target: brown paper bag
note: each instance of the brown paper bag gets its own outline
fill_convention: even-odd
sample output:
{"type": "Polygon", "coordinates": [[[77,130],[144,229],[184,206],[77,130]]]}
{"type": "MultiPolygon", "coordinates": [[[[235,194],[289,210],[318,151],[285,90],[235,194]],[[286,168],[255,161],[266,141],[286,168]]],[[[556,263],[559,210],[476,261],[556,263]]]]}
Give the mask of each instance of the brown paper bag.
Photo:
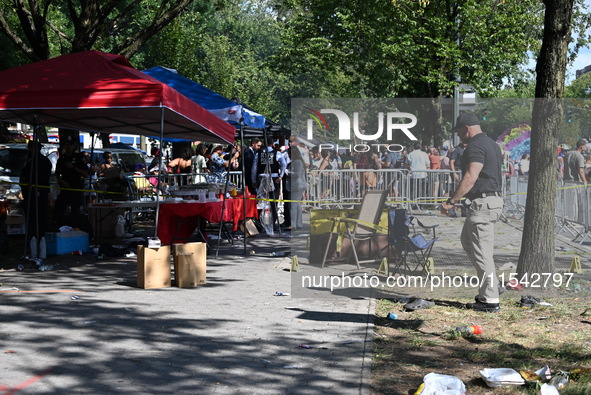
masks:
{"type": "Polygon", "coordinates": [[[137,249],[137,287],[145,289],[171,287],[171,274],[170,251],[170,246],[163,246],[159,248],[149,248],[140,245],[137,249]]]}
{"type": "Polygon", "coordinates": [[[199,285],[206,284],[206,244],[201,242],[193,242],[182,244],[173,244],[174,269],[176,286],[180,288],[193,288],[199,285]]]}
{"type": "Polygon", "coordinates": [[[250,218],[245,221],[243,221],[240,225],[241,230],[242,230],[247,238],[256,236],[260,233],[259,232],[253,219],[251,218],[250,218]],[[246,223],[246,227],[245,229],[245,225],[246,223]]]}

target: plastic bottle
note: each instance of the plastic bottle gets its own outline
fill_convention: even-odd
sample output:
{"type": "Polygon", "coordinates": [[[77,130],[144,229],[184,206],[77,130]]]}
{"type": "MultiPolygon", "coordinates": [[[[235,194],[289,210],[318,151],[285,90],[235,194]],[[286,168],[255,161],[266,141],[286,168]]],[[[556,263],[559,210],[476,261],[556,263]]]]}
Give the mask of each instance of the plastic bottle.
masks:
{"type": "Polygon", "coordinates": [[[46,241],[45,237],[42,237],[39,244],[39,258],[43,259],[47,258],[47,250],[46,241]]]}
{"type": "Polygon", "coordinates": [[[568,384],[568,378],[563,375],[556,375],[550,380],[549,384],[553,386],[558,389],[562,389],[564,387],[568,384]]]}
{"type": "Polygon", "coordinates": [[[31,258],[37,258],[38,254],[38,247],[37,240],[35,236],[33,236],[30,241],[31,258]]]}
{"type": "Polygon", "coordinates": [[[457,326],[456,331],[460,332],[463,336],[478,335],[482,334],[482,327],[477,325],[472,325],[470,326],[464,326],[458,327],[457,326]]]}

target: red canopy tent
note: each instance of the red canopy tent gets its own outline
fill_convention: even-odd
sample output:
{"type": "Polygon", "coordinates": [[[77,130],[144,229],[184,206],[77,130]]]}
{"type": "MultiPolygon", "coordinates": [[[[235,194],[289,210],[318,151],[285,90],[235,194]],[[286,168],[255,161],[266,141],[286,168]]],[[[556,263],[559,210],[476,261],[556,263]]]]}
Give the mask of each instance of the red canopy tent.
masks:
{"type": "MultiPolygon", "coordinates": [[[[191,140],[204,140],[214,142],[233,142],[235,133],[235,128],[167,85],[133,68],[125,57],[96,51],[89,51],[56,57],[52,59],[24,65],[0,72],[0,121],[20,122],[36,126],[51,126],[92,132],[96,131],[114,133],[135,134],[191,140]]],[[[157,200],[156,217],[156,229],[158,225],[159,200],[157,200]]]]}
{"type": "Polygon", "coordinates": [[[85,131],[99,131],[113,133],[136,134],[192,140],[202,140],[231,143],[234,139],[235,129],[231,126],[169,86],[132,67],[126,57],[94,51],[88,51],[56,57],[52,59],[24,65],[0,72],[0,120],[25,123],[37,126],[47,126],[67,128],[85,131]]]}

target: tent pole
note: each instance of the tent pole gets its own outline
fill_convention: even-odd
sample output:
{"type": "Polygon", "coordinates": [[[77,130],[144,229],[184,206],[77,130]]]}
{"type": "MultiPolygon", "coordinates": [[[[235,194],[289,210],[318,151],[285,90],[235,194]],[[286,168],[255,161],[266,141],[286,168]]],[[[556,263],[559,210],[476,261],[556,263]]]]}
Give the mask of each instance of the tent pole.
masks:
{"type": "MultiPolygon", "coordinates": [[[[27,146],[27,161],[31,161],[28,178],[29,181],[27,185],[20,184],[22,192],[26,187],[29,198],[27,200],[27,206],[25,209],[25,229],[24,256],[27,256],[28,240],[30,232],[35,236],[39,233],[39,228],[38,207],[39,203],[37,198],[38,186],[38,157],[36,152],[32,155],[27,146]],[[35,211],[35,230],[29,228],[31,214],[32,204],[34,204],[36,209],[35,211]],[[30,187],[34,185],[34,189],[30,187]]],[[[33,141],[38,141],[38,127],[35,123],[33,126],[33,141]]],[[[30,251],[33,253],[31,254],[36,254],[37,252],[30,251]]],[[[38,243],[41,240],[37,240],[38,243]]]]}
{"type": "Polygon", "coordinates": [[[247,148],[244,139],[244,133],[243,129],[244,123],[244,119],[245,118],[241,117],[240,122],[240,139],[242,147],[241,157],[243,188],[243,253],[246,257],[247,253],[247,230],[246,226],[247,216],[247,206],[248,200],[246,194],[247,187],[246,186],[246,179],[244,153],[247,148]]]}
{"type": "Polygon", "coordinates": [[[225,188],[222,194],[223,196],[222,205],[221,216],[219,224],[217,244],[216,253],[215,258],[218,259],[219,250],[221,239],[222,232],[222,228],[224,225],[224,216],[226,208],[226,200],[227,202],[226,192],[228,188],[230,173],[230,158],[228,161],[228,168],[226,172],[225,188]]]}
{"type": "MultiPolygon", "coordinates": [[[[266,197],[267,201],[271,206],[272,217],[274,216],[273,226],[277,223],[278,232],[280,236],[282,233],[281,228],[278,211],[278,199],[276,200],[274,195],[271,195],[272,199],[270,199],[269,191],[266,191],[266,197]],[[274,200],[271,203],[270,200],[274,200]]],[[[270,165],[268,162],[265,167],[265,172],[268,177],[270,183],[274,188],[271,174],[271,170],[270,165]]],[[[268,139],[268,132],[266,127],[264,133],[265,148],[264,149],[268,151],[268,147],[267,143],[268,139]]],[[[271,152],[275,152],[275,156],[274,160],[276,160],[277,151],[273,148],[271,152]]]]}
{"type": "Polygon", "coordinates": [[[164,124],[164,108],[161,103],[161,111],[160,134],[160,145],[158,153],[158,174],[157,178],[158,182],[156,190],[156,205],[155,224],[154,237],[158,237],[159,212],[160,206],[160,198],[162,182],[162,177],[161,179],[162,171],[162,156],[163,146],[164,124]]]}

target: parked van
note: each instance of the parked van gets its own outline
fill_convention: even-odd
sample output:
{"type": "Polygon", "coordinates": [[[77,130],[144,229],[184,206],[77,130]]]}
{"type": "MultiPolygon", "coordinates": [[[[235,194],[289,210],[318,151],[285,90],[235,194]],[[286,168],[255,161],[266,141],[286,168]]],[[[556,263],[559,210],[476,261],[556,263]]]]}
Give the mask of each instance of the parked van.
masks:
{"type": "MultiPolygon", "coordinates": [[[[135,170],[135,166],[139,163],[146,165],[146,161],[144,155],[139,151],[132,149],[123,149],[95,148],[92,152],[92,158],[94,163],[98,165],[104,162],[103,154],[106,152],[111,152],[113,159],[112,163],[119,167],[122,174],[126,174],[128,175],[133,174],[135,170]]],[[[90,153],[92,150],[86,149],[85,151],[90,153]]]]}
{"type": "MultiPolygon", "coordinates": [[[[5,181],[0,183],[0,197],[9,198],[15,198],[19,195],[21,188],[18,184],[22,170],[26,163],[27,157],[27,144],[23,143],[8,143],[4,144],[0,144],[0,181],[5,181]]],[[[52,175],[55,171],[58,156],[58,146],[50,144],[42,144],[41,153],[49,158],[52,164],[52,175]]]]}

